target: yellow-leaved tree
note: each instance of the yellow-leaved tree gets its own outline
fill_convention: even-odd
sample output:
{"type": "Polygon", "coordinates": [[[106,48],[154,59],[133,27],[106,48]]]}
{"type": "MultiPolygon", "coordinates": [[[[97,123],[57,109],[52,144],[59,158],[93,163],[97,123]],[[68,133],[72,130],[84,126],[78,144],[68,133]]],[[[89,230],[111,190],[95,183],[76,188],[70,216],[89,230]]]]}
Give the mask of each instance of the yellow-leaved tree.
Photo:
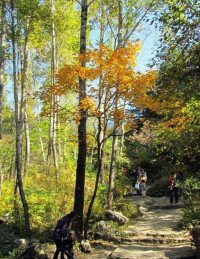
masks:
{"type": "Polygon", "coordinates": [[[80,111],[85,110],[87,117],[95,117],[97,121],[97,133],[96,137],[97,141],[97,170],[95,187],[92,198],[89,205],[87,215],[84,226],[85,238],[87,238],[87,234],[89,219],[91,214],[94,201],[97,193],[99,180],[102,171],[103,147],[104,141],[113,135],[114,130],[110,125],[116,125],[116,128],[125,121],[127,126],[133,123],[133,117],[128,113],[124,112],[124,102],[126,107],[129,103],[142,109],[149,107],[153,110],[157,110],[158,104],[154,102],[152,95],[150,93],[155,90],[156,72],[154,71],[149,71],[144,74],[135,71],[137,63],[137,55],[141,47],[139,40],[132,43],[128,42],[125,47],[120,47],[115,50],[110,49],[106,46],[100,45],[98,49],[88,50],[85,54],[78,57],[75,65],[65,65],[59,72],[57,76],[57,80],[55,85],[50,87],[42,93],[42,98],[48,101],[49,91],[53,91],[55,95],[61,96],[71,91],[78,94],[79,86],[79,78],[87,80],[87,86],[86,95],[79,104],[77,100],[77,112],[74,116],[74,118],[79,124],[80,115],[80,111]],[[115,107],[116,99],[117,97],[119,105],[115,107]],[[81,66],[82,61],[88,66],[81,66]]]}

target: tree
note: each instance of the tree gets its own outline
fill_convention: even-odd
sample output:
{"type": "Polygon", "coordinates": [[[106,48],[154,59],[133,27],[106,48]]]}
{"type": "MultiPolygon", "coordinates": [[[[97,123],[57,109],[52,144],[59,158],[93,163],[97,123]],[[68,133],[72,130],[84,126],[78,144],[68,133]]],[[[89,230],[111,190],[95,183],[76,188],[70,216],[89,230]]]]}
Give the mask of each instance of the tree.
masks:
{"type": "Polygon", "coordinates": [[[69,91],[79,90],[79,86],[77,80],[79,77],[86,79],[91,83],[101,78],[102,84],[96,87],[95,85],[87,89],[87,94],[79,103],[77,118],[78,123],[81,118],[81,111],[84,110],[88,116],[96,116],[98,123],[98,132],[97,134],[98,154],[97,158],[98,162],[95,189],[89,207],[85,224],[85,238],[87,235],[87,229],[94,201],[97,193],[100,174],[102,169],[103,145],[107,138],[113,136],[114,132],[113,130],[105,134],[103,140],[101,137],[102,127],[106,128],[102,130],[108,129],[106,125],[101,123],[102,117],[107,116],[109,121],[117,127],[121,124],[123,120],[128,118],[124,114],[123,110],[120,106],[116,111],[116,100],[119,96],[128,102],[133,102],[136,104],[145,106],[149,97],[150,100],[152,96],[148,96],[148,92],[149,88],[153,88],[155,83],[155,72],[150,72],[145,75],[134,72],[133,67],[136,67],[136,55],[140,48],[139,42],[133,44],[129,43],[126,47],[120,47],[116,50],[112,50],[104,46],[100,46],[100,48],[88,51],[83,55],[80,55],[80,64],[69,66],[71,65],[66,65],[59,71],[57,84],[54,87],[55,94],[62,95],[69,91]],[[99,93],[99,87],[101,87],[101,91],[103,94],[95,101],[97,92],[99,93]],[[88,63],[90,65],[83,67],[82,65],[83,61],[88,63]],[[104,109],[102,111],[101,102],[105,104],[104,109]],[[141,96],[139,97],[137,103],[137,96],[141,96]]]}
{"type": "MultiPolygon", "coordinates": [[[[76,174],[75,198],[74,205],[74,210],[77,216],[76,225],[76,230],[77,236],[80,240],[83,232],[83,220],[84,200],[85,178],[86,156],[86,127],[87,113],[85,109],[81,107],[80,112],[80,120],[78,128],[78,154],[76,174]]],[[[80,41],[80,54],[84,55],[86,50],[86,41],[87,25],[88,7],[92,4],[93,0],[88,4],[87,0],[82,0],[81,5],[81,18],[80,41]]],[[[81,106],[82,102],[86,96],[86,79],[79,76],[79,105],[81,106]]],[[[81,63],[81,67],[84,68],[86,64],[84,60],[81,63]]]]}
{"type": "MultiPolygon", "coordinates": [[[[3,97],[4,77],[4,73],[5,55],[5,17],[6,9],[5,11],[6,5],[6,4],[4,0],[2,0],[1,3],[1,25],[0,44],[0,160],[1,158],[1,151],[2,133],[2,117],[3,101],[3,97]]],[[[0,161],[0,195],[1,197],[1,192],[3,179],[3,175],[2,171],[1,160],[0,161]]]]}
{"type": "Polygon", "coordinates": [[[11,30],[13,54],[13,72],[14,90],[15,108],[15,112],[16,132],[16,161],[17,181],[17,185],[18,185],[22,203],[24,211],[25,223],[25,227],[27,232],[30,232],[30,226],[29,215],[28,206],[24,192],[22,177],[21,172],[21,129],[20,125],[19,108],[19,104],[18,95],[19,93],[17,79],[16,58],[16,45],[15,24],[15,9],[14,2],[15,1],[11,0],[10,4],[11,10],[11,30]]]}
{"type": "Polygon", "coordinates": [[[199,171],[198,161],[199,159],[198,151],[199,136],[198,132],[199,128],[197,107],[199,106],[199,93],[200,89],[199,82],[200,77],[199,62],[199,55],[200,51],[199,40],[199,33],[200,23],[198,19],[200,12],[197,1],[184,0],[180,1],[173,0],[169,2],[165,1],[165,7],[158,17],[161,24],[161,42],[156,61],[159,68],[159,72],[156,95],[155,96],[160,103],[159,107],[156,111],[161,117],[157,134],[157,146],[160,156],[169,160],[172,166],[177,166],[181,165],[186,170],[195,172],[199,171]],[[160,143],[165,143],[164,146],[160,143]]]}

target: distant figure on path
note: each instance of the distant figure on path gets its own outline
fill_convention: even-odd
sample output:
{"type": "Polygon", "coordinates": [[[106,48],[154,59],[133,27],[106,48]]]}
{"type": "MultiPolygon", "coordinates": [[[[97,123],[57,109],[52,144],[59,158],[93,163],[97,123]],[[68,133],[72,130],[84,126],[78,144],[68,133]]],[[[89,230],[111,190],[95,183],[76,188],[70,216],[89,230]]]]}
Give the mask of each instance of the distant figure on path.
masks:
{"type": "Polygon", "coordinates": [[[75,213],[73,211],[71,212],[59,220],[58,221],[55,229],[53,233],[53,237],[56,245],[56,250],[53,259],[57,259],[60,252],[61,252],[61,259],[64,259],[64,251],[63,247],[64,241],[67,237],[67,231],[69,227],[71,222],[75,217],[75,213]]]}
{"type": "Polygon", "coordinates": [[[178,203],[178,189],[177,185],[176,174],[173,172],[172,172],[170,177],[169,178],[170,197],[170,202],[172,205],[175,198],[175,203],[178,203]]]}
{"type": "Polygon", "coordinates": [[[143,179],[146,183],[147,179],[147,174],[144,170],[143,168],[140,172],[138,179],[140,183],[141,182],[142,182],[143,179]]]}
{"type": "Polygon", "coordinates": [[[147,188],[146,185],[145,180],[142,180],[141,185],[141,193],[143,197],[146,197],[146,192],[147,188]]]}

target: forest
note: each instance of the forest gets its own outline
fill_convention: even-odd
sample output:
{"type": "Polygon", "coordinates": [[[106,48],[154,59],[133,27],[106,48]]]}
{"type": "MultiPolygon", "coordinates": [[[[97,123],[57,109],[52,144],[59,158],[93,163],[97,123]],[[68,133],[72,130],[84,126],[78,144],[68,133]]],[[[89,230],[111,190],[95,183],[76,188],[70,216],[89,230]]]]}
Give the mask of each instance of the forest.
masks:
{"type": "MultiPolygon", "coordinates": [[[[122,172],[125,167],[128,173],[141,166],[148,174],[149,185],[162,177],[168,177],[172,171],[183,173],[190,200],[190,207],[185,214],[183,221],[187,225],[194,224],[199,220],[200,207],[197,203],[200,193],[200,51],[200,6],[198,0],[80,0],[0,0],[0,162],[0,221],[6,223],[1,225],[0,232],[4,233],[9,241],[9,232],[21,238],[32,237],[45,243],[51,239],[57,220],[74,210],[77,216],[73,226],[78,240],[90,238],[94,224],[104,218],[107,209],[119,211],[128,217],[137,217],[136,212],[127,204],[122,204],[123,196],[131,189],[131,178],[122,172]],[[147,39],[151,39],[151,30],[156,31],[158,36],[154,46],[154,52],[149,48],[150,59],[143,70],[138,69],[138,58],[147,39]]],[[[14,248],[0,243],[0,258],[7,258],[14,248]]]]}

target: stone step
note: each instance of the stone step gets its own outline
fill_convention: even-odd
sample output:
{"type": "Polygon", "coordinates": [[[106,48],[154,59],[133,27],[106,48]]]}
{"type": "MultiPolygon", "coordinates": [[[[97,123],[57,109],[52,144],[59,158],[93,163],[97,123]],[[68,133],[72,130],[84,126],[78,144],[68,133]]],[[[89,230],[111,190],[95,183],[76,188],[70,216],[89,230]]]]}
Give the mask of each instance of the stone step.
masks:
{"type": "Polygon", "coordinates": [[[186,244],[186,243],[190,244],[191,240],[190,239],[182,238],[176,238],[166,237],[162,237],[144,236],[134,236],[136,237],[123,238],[122,241],[124,243],[130,243],[149,244],[159,245],[162,244],[186,244]]]}
{"type": "Polygon", "coordinates": [[[146,259],[144,258],[153,259],[164,259],[168,258],[173,259],[181,259],[191,258],[189,259],[195,258],[195,251],[188,245],[182,245],[174,246],[176,245],[170,246],[157,246],[141,245],[134,244],[130,245],[122,245],[110,254],[109,259],[146,259]]]}
{"type": "Polygon", "coordinates": [[[149,209],[153,210],[160,209],[178,209],[186,207],[183,205],[185,204],[172,204],[174,205],[169,204],[167,205],[153,205],[149,206],[149,209]]]}
{"type": "Polygon", "coordinates": [[[152,233],[154,232],[150,233],[148,232],[144,233],[144,231],[142,234],[135,231],[129,230],[125,230],[124,232],[126,236],[126,238],[138,236],[146,236],[153,237],[158,238],[156,237],[165,238],[180,238],[180,237],[185,239],[190,240],[191,237],[188,232],[172,232],[174,231],[168,232],[158,232],[152,233]]]}

